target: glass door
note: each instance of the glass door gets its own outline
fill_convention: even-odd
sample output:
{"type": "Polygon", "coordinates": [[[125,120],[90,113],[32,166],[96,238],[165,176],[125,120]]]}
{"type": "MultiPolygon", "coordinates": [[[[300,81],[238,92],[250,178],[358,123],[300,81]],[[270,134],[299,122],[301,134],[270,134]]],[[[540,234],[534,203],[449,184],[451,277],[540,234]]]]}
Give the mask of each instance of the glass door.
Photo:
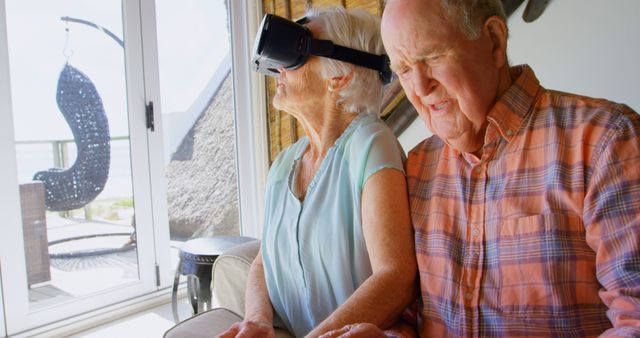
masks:
{"type": "Polygon", "coordinates": [[[7,334],[11,334],[73,316],[156,290],[156,270],[149,172],[148,131],[145,119],[145,100],[142,69],[140,3],[136,1],[36,0],[0,0],[0,16],[7,25],[0,32],[0,45],[8,47],[0,58],[0,74],[3,70],[9,75],[0,77],[1,124],[0,152],[4,163],[0,170],[0,202],[4,228],[0,243],[2,258],[2,281],[7,334]]]}

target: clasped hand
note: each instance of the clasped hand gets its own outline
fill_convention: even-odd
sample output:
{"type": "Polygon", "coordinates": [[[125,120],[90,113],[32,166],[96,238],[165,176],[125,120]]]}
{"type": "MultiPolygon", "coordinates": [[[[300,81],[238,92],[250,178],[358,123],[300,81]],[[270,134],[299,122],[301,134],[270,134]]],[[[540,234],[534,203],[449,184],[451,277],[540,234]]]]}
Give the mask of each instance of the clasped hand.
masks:
{"type": "Polygon", "coordinates": [[[383,331],[382,331],[375,325],[367,323],[360,323],[358,324],[350,324],[336,330],[331,330],[320,336],[320,338],[387,338],[383,331]]]}
{"type": "Polygon", "coordinates": [[[275,338],[275,331],[271,323],[262,321],[244,321],[233,324],[228,330],[221,334],[215,337],[218,338],[235,338],[233,337],[242,338],[275,338]]]}

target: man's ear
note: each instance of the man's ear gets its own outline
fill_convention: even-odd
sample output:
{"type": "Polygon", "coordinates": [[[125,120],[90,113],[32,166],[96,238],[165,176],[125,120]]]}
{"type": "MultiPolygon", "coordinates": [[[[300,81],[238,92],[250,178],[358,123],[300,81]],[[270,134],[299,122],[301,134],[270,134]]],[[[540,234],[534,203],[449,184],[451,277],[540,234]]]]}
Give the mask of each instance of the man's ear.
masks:
{"type": "Polygon", "coordinates": [[[485,22],[483,26],[483,31],[491,39],[492,45],[492,52],[494,64],[497,68],[501,68],[507,64],[507,45],[508,29],[504,20],[497,16],[490,16],[485,22]]]}
{"type": "Polygon", "coordinates": [[[328,80],[329,84],[329,85],[333,90],[334,91],[338,91],[345,87],[351,80],[353,78],[354,70],[352,69],[346,74],[342,76],[334,77],[333,77],[328,80]]]}

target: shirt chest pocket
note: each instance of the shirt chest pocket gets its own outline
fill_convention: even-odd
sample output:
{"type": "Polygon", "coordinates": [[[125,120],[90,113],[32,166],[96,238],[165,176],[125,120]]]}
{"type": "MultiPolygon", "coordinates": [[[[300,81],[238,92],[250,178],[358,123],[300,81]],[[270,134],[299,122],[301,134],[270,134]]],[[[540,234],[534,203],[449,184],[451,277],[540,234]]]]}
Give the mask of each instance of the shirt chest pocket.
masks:
{"type": "Polygon", "coordinates": [[[547,312],[559,309],[564,305],[573,305],[586,301],[587,303],[599,300],[586,298],[596,297],[599,287],[595,275],[595,254],[586,243],[584,225],[580,216],[568,214],[550,214],[546,215],[534,215],[502,222],[498,238],[498,259],[500,279],[499,297],[500,311],[507,313],[521,313],[535,311],[543,311],[547,312]]]}

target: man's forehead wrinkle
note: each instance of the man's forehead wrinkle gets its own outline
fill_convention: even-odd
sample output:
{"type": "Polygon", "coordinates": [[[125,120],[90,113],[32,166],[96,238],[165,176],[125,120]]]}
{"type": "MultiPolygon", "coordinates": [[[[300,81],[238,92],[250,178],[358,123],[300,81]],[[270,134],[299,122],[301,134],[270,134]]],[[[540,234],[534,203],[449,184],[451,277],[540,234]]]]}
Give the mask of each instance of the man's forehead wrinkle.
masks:
{"type": "Polygon", "coordinates": [[[422,40],[418,38],[407,38],[409,39],[403,37],[401,42],[399,40],[394,49],[398,57],[398,60],[392,60],[394,65],[398,66],[406,64],[413,64],[420,61],[424,59],[435,52],[435,49],[429,46],[426,46],[422,40]]]}
{"type": "Polygon", "coordinates": [[[401,34],[395,34],[394,39],[394,45],[398,46],[403,49],[404,53],[409,48],[415,48],[416,45],[420,36],[415,26],[411,25],[408,25],[408,22],[403,22],[400,26],[405,26],[404,31],[402,27],[396,27],[394,28],[397,33],[403,31],[401,34]]]}

